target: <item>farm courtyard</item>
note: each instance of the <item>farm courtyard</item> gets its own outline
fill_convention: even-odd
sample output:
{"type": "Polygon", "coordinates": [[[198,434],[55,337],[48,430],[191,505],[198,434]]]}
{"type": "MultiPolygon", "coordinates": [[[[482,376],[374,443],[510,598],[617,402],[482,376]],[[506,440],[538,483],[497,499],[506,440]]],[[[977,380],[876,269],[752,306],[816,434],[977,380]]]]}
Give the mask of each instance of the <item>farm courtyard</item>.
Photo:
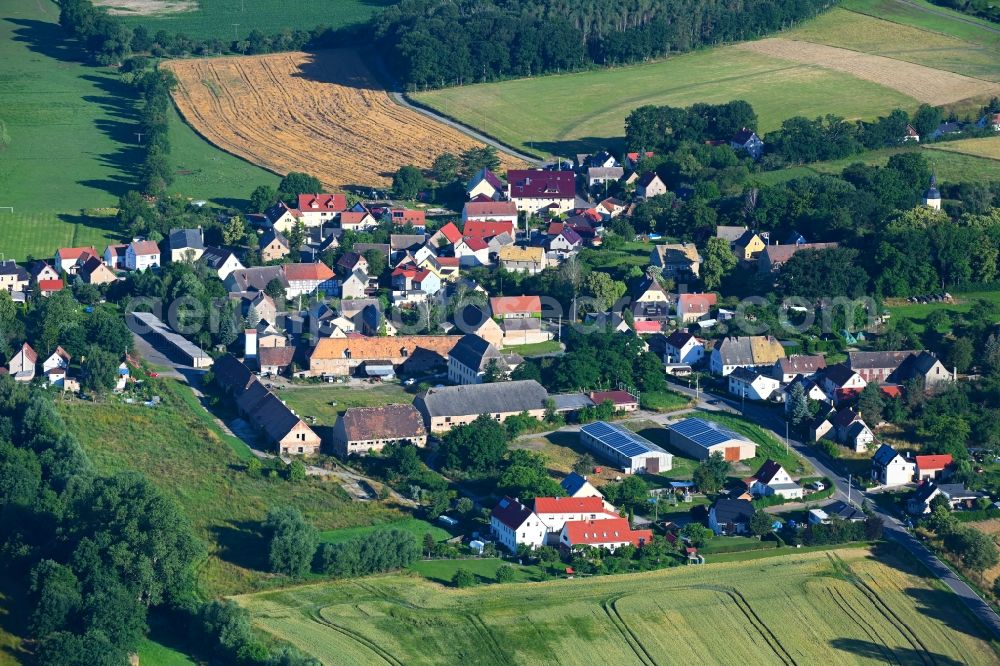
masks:
{"type": "Polygon", "coordinates": [[[474,664],[585,663],[630,664],[685,663],[816,664],[924,663],[929,664],[995,664],[998,656],[949,593],[938,590],[907,562],[890,553],[880,553],[876,560],[868,549],[842,549],[631,575],[454,589],[410,577],[388,576],[287,589],[235,598],[252,612],[256,626],[328,663],[385,664],[474,664]]]}

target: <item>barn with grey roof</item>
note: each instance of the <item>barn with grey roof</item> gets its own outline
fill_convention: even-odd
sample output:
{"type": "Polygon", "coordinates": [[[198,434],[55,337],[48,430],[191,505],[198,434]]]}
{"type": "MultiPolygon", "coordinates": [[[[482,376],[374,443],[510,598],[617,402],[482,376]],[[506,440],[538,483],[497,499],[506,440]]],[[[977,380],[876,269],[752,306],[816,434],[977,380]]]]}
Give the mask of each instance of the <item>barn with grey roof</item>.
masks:
{"type": "Polygon", "coordinates": [[[537,418],[544,416],[548,392],[535,380],[521,380],[481,384],[474,384],[430,389],[414,400],[414,405],[423,415],[425,424],[431,432],[446,432],[455,426],[471,423],[480,415],[485,414],[501,422],[516,414],[525,413],[537,418]]]}

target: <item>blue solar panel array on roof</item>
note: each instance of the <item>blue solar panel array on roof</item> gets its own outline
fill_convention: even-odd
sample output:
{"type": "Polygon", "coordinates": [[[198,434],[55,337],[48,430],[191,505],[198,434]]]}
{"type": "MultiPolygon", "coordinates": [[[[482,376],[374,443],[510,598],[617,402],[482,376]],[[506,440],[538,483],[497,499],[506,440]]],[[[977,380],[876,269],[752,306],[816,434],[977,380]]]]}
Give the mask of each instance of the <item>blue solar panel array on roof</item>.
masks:
{"type": "Polygon", "coordinates": [[[663,450],[647,439],[618,425],[598,421],[581,427],[582,431],[610,448],[627,457],[633,457],[651,452],[663,452],[663,450]]]}
{"type": "Polygon", "coordinates": [[[707,448],[731,439],[743,439],[743,438],[724,428],[697,418],[690,418],[671,425],[667,429],[673,431],[700,446],[707,448]]]}

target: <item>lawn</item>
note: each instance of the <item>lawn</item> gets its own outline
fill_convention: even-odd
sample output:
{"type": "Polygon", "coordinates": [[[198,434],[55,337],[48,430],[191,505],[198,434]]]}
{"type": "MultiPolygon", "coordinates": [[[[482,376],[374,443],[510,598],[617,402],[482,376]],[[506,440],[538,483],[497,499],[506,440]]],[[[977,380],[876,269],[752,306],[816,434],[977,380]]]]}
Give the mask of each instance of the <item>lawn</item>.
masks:
{"type": "Polygon", "coordinates": [[[892,90],[848,75],[728,47],[721,47],[672,57],[653,63],[618,68],[457,87],[414,94],[416,100],[511,145],[540,154],[566,156],[603,147],[619,148],[626,117],[631,110],[646,104],[687,106],[696,102],[720,103],[740,98],[752,103],[760,119],[760,130],[767,131],[778,128],[783,120],[794,115],[816,116],[832,113],[849,118],[872,118],[895,107],[916,109],[917,101],[892,90]]]}
{"type": "Polygon", "coordinates": [[[937,177],[943,182],[1000,181],[1000,158],[993,159],[955,151],[954,144],[970,144],[965,150],[983,151],[986,144],[977,144],[972,142],[990,141],[992,139],[972,139],[953,142],[934,143],[923,147],[908,147],[892,148],[870,151],[840,159],[820,162],[773,171],[752,174],[751,179],[761,185],[772,185],[784,182],[795,178],[819,174],[840,174],[844,168],[853,163],[860,162],[874,166],[884,166],[892,155],[911,152],[919,152],[933,165],[937,177]]]}
{"type": "Polygon", "coordinates": [[[536,356],[554,354],[558,353],[562,351],[562,347],[559,341],[552,340],[547,341],[521,345],[515,345],[503,348],[504,352],[516,353],[524,357],[536,356]]]}
{"type": "Polygon", "coordinates": [[[210,555],[199,571],[199,585],[206,595],[235,593],[280,583],[264,572],[265,558],[258,525],[271,505],[296,505],[313,525],[324,531],[403,519],[406,514],[381,503],[354,503],[336,482],[313,479],[296,484],[280,478],[253,478],[245,472],[245,461],[235,443],[227,440],[194,402],[182,395],[191,390],[171,380],[158,380],[157,391],[164,401],[156,408],[125,404],[112,399],[105,403],[61,402],[58,407],[99,471],[109,473],[127,469],[139,470],[178,502],[204,541],[208,542],[210,555]]]}
{"type": "MultiPolygon", "coordinates": [[[[122,13],[130,25],[145,25],[151,33],[161,30],[197,38],[215,37],[229,42],[237,35],[244,39],[251,30],[259,30],[269,36],[285,29],[308,30],[320,25],[338,28],[366,21],[380,8],[395,4],[396,0],[297,0],[293,3],[276,0],[198,0],[193,11],[154,14],[145,16],[122,13]]],[[[125,3],[120,0],[99,0],[96,4],[118,7],[125,3]]]]}
{"type": "MultiPolygon", "coordinates": [[[[497,558],[484,558],[480,559],[450,560],[421,560],[410,566],[410,570],[431,581],[443,584],[449,584],[458,569],[468,570],[476,576],[480,582],[491,583],[496,582],[495,577],[497,569],[502,565],[509,563],[497,558]]],[[[525,582],[538,580],[541,572],[537,566],[523,566],[515,564],[510,564],[514,568],[515,582],[525,582]]]]}
{"type": "Polygon", "coordinates": [[[964,613],[955,597],[923,578],[923,571],[887,552],[874,557],[869,549],[848,548],[823,552],[805,553],[636,574],[506,585],[485,585],[459,590],[406,576],[385,576],[301,587],[235,598],[250,610],[257,626],[328,663],[451,664],[580,663],[810,663],[864,664],[891,659],[900,663],[994,664],[998,658],[979,627],[964,613]]]}
{"type": "Polygon", "coordinates": [[[279,396],[300,415],[314,417],[320,425],[332,426],[340,414],[352,407],[366,407],[390,404],[412,404],[413,396],[397,383],[372,384],[303,384],[294,386],[279,392],[279,396]]]}
{"type": "Polygon", "coordinates": [[[949,142],[945,142],[935,145],[935,149],[939,152],[946,151],[988,159],[1000,167],[1000,136],[994,136],[983,138],[965,139],[949,142]]]}
{"type": "MultiPolygon", "coordinates": [[[[66,40],[57,23],[59,8],[48,0],[7,0],[0,15],[0,61],[6,65],[0,75],[0,224],[3,231],[0,250],[6,258],[22,259],[29,255],[50,257],[58,244],[93,243],[99,246],[117,235],[112,219],[85,215],[82,210],[115,206],[120,195],[131,188],[141,152],[136,144],[137,121],[133,93],[111,69],[81,65],[83,54],[73,41],[66,40]],[[3,208],[13,205],[14,214],[3,208]]],[[[277,177],[214,148],[181,122],[174,112],[171,124],[172,158],[179,172],[173,190],[197,198],[209,198],[225,202],[247,197],[257,183],[277,183],[277,177]]]]}
{"type": "Polygon", "coordinates": [[[976,300],[984,299],[1000,306],[1000,291],[987,291],[983,292],[953,293],[954,303],[941,302],[924,304],[916,303],[910,303],[903,300],[890,301],[887,306],[893,321],[907,319],[913,322],[918,333],[922,333],[926,327],[926,319],[932,312],[940,310],[948,314],[959,314],[968,312],[976,300]]]}
{"type": "Polygon", "coordinates": [[[659,412],[668,412],[680,410],[691,406],[692,400],[683,394],[668,390],[661,391],[649,391],[641,393],[640,398],[641,409],[659,412]]]}
{"type": "Polygon", "coordinates": [[[321,542],[328,543],[340,543],[368,535],[373,532],[381,530],[399,530],[412,534],[421,544],[426,533],[430,533],[436,541],[443,541],[453,537],[448,531],[435,524],[416,518],[409,518],[400,520],[359,527],[344,528],[324,531],[320,533],[321,542]]]}
{"type": "Polygon", "coordinates": [[[143,666],[193,666],[197,663],[180,652],[149,639],[145,639],[140,645],[138,651],[140,662],[143,666]]]}

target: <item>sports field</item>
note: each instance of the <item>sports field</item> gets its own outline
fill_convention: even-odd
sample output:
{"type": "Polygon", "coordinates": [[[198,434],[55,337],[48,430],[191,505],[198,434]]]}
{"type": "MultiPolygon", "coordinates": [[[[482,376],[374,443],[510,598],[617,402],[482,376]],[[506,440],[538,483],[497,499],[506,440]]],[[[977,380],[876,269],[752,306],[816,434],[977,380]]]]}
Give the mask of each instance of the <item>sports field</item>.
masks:
{"type": "Polygon", "coordinates": [[[653,63],[613,69],[450,88],[413,94],[418,101],[512,145],[543,154],[569,155],[611,145],[624,134],[624,119],[631,110],[645,104],[683,105],[744,99],[753,104],[765,133],[793,114],[814,117],[831,113],[848,118],[872,118],[897,107],[913,110],[921,100],[948,104],[961,112],[968,112],[1000,89],[1000,71],[995,64],[1000,56],[1000,35],[887,0],[895,14],[913,21],[876,19],[880,0],[855,0],[846,6],[873,14],[836,8],[775,38],[681,55],[653,63]]]}
{"type": "MultiPolygon", "coordinates": [[[[0,252],[7,258],[23,259],[29,255],[50,257],[57,245],[74,243],[102,245],[116,233],[111,219],[86,216],[82,210],[115,206],[120,195],[132,186],[137,162],[141,157],[134,132],[138,130],[132,93],[110,69],[80,65],[82,53],[64,37],[57,23],[58,7],[48,0],[7,0],[0,4],[0,147],[0,252]]],[[[277,183],[277,177],[213,147],[198,136],[173,113],[170,131],[172,146],[171,160],[178,170],[172,190],[193,197],[223,201],[246,198],[258,183],[277,183]]]]}
{"type": "MultiPolygon", "coordinates": [[[[224,149],[279,173],[305,168],[330,188],[358,185],[386,187],[397,168],[409,164],[428,169],[437,156],[446,152],[457,154],[480,144],[458,131],[395,103],[354,51],[345,49],[311,53],[296,52],[256,56],[177,60],[163,64],[176,74],[179,83],[173,97],[185,118],[204,136],[224,149]]],[[[523,163],[503,155],[504,166],[515,168],[523,163]]]]}
{"type": "Polygon", "coordinates": [[[842,549],[622,576],[452,589],[408,577],[387,576],[236,597],[237,601],[251,610],[256,626],[316,656],[323,664],[583,664],[689,664],[730,663],[763,664],[995,664],[998,657],[950,593],[939,590],[906,563],[888,554],[875,559],[866,549],[842,549]]]}
{"type": "Polygon", "coordinates": [[[114,13],[126,18],[130,26],[143,25],[152,33],[162,30],[198,38],[214,37],[226,41],[233,40],[235,34],[244,39],[254,29],[269,35],[278,33],[285,29],[294,30],[308,30],[321,25],[336,28],[363,22],[383,7],[395,4],[396,0],[295,0],[289,3],[278,0],[97,0],[94,4],[106,6],[114,13]]]}

